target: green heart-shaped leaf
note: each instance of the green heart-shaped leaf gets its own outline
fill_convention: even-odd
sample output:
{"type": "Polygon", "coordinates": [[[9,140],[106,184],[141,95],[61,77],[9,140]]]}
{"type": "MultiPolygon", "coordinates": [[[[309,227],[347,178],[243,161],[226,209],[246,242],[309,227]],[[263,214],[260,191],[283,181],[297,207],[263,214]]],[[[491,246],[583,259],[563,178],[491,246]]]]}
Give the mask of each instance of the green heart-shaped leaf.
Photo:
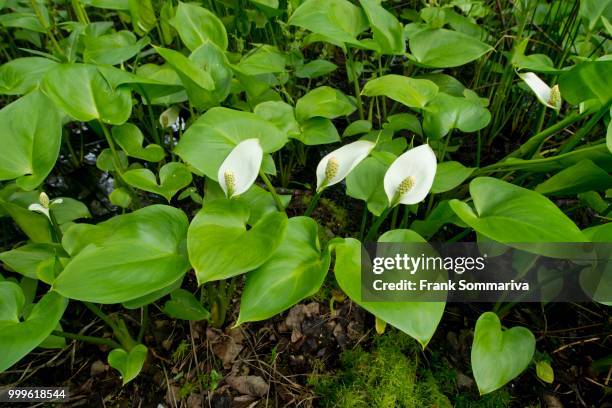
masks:
{"type": "Polygon", "coordinates": [[[55,66],[58,63],[48,58],[36,57],[26,57],[22,58],[17,58],[3,64],[0,68],[0,93],[10,95],[21,95],[27,93],[38,85],[46,72],[55,66]]]}
{"type": "Polygon", "coordinates": [[[278,150],[284,146],[287,141],[287,135],[282,132],[272,123],[253,113],[239,111],[221,107],[214,107],[198,118],[187,130],[183,135],[175,151],[182,159],[207,176],[216,181],[219,167],[235,146],[245,139],[258,138],[264,153],[270,153],[278,150]]]}
{"type": "Polygon", "coordinates": [[[180,209],[162,205],[152,205],[128,214],[117,216],[97,225],[77,224],[69,228],[63,236],[62,245],[73,257],[53,284],[55,290],[69,298],[100,303],[120,303],[141,297],[169,286],[183,276],[189,267],[185,249],[185,241],[188,225],[187,217],[180,209]]]}
{"type": "Polygon", "coordinates": [[[481,395],[491,392],[499,388],[519,375],[531,362],[535,349],[535,339],[531,331],[523,327],[514,327],[508,330],[502,330],[500,320],[494,312],[486,312],[480,316],[476,324],[471,354],[471,361],[472,369],[479,391],[481,395]]]}
{"type": "Polygon", "coordinates": [[[328,251],[322,256],[319,243],[317,222],[308,217],[294,217],[289,220],[284,239],[274,254],[259,268],[247,274],[247,278],[240,304],[240,313],[237,325],[245,322],[264,320],[282,312],[303,299],[316,293],[321,286],[329,269],[330,255],[328,251]]]}
{"type": "MultiPolygon", "coordinates": [[[[487,177],[480,177],[473,180],[470,184],[470,193],[473,198],[476,214],[467,203],[455,199],[449,202],[450,206],[463,221],[479,233],[484,235],[497,242],[514,243],[563,242],[583,242],[587,240],[576,225],[552,202],[541,194],[498,179],[487,177]]],[[[535,250],[534,245],[530,245],[531,250],[535,250]]]]}
{"type": "Polygon", "coordinates": [[[16,179],[17,185],[26,190],[32,190],[42,183],[54,166],[58,156],[61,143],[62,128],[59,113],[51,101],[39,91],[36,90],[5,106],[0,112],[0,143],[2,147],[0,151],[0,180],[7,180],[16,179]]]}
{"type": "Polygon", "coordinates": [[[463,166],[461,163],[454,161],[439,163],[436,170],[436,174],[434,180],[431,190],[432,193],[442,193],[454,189],[462,183],[473,173],[475,169],[463,166]]]}
{"type": "Polygon", "coordinates": [[[448,134],[451,130],[456,128],[464,132],[473,132],[481,129],[488,125],[491,119],[491,114],[479,101],[463,97],[456,97],[440,92],[428,103],[424,110],[423,129],[427,136],[435,139],[440,138],[448,134]]]}
{"type": "Polygon", "coordinates": [[[56,327],[68,303],[67,299],[54,292],[47,293],[32,309],[24,321],[20,321],[16,313],[20,313],[25,299],[22,290],[17,284],[3,280],[0,284],[0,350],[0,373],[10,367],[43,342],[56,327]]]}
{"type": "Polygon", "coordinates": [[[83,55],[85,62],[90,63],[104,65],[116,65],[128,60],[133,57],[144,47],[150,42],[149,37],[144,37],[137,41],[136,36],[130,31],[125,30],[109,34],[96,36],[89,35],[84,38],[85,48],[83,55]]]}
{"type": "Polygon", "coordinates": [[[184,164],[175,162],[171,162],[163,166],[160,170],[159,175],[160,181],[158,182],[154,173],[147,169],[134,169],[125,172],[122,177],[125,182],[136,188],[161,195],[169,202],[177,192],[191,183],[192,179],[192,174],[184,164]]]}
{"type": "Polygon", "coordinates": [[[110,366],[118,370],[122,376],[123,385],[124,385],[133,380],[141,371],[146,359],[148,350],[146,346],[139,344],[130,349],[129,353],[123,349],[115,349],[110,352],[108,356],[108,362],[110,366]]]}
{"type": "Polygon", "coordinates": [[[159,162],[164,158],[165,152],[161,146],[154,144],[150,144],[145,147],[143,147],[144,136],[138,127],[131,123],[127,123],[120,126],[116,126],[112,128],[112,137],[128,156],[133,157],[151,162],[159,162]]]}
{"type": "Polygon", "coordinates": [[[163,312],[172,317],[185,320],[196,321],[204,320],[209,318],[210,314],[195,297],[191,292],[183,289],[176,289],[170,294],[171,299],[166,302],[163,308],[163,312]]]}
{"type": "Polygon", "coordinates": [[[119,86],[117,83],[113,83],[112,78],[104,76],[96,66],[84,64],[58,64],[47,73],[43,81],[42,89],[53,101],[56,105],[76,120],[87,122],[95,119],[109,124],[120,125],[126,122],[131,114],[132,104],[131,93],[128,88],[119,86]]]}
{"type": "Polygon", "coordinates": [[[322,117],[330,119],[348,115],[355,111],[356,107],[350,99],[343,93],[339,90],[328,86],[323,86],[312,90],[298,100],[295,109],[295,113],[297,120],[301,123],[310,118],[317,117],[322,117]]]}
{"type": "Polygon", "coordinates": [[[416,79],[400,75],[390,74],[368,81],[365,86],[362,93],[367,96],[375,96],[384,95],[409,107],[416,108],[423,108],[438,92],[438,86],[430,80],[424,79],[416,79]]]}
{"type": "Polygon", "coordinates": [[[190,261],[195,270],[199,284],[220,279],[224,279],[254,270],[260,266],[271,256],[282,241],[287,223],[287,218],[284,213],[274,212],[266,214],[247,231],[247,224],[250,214],[249,207],[237,200],[219,199],[206,204],[191,222],[188,233],[188,248],[190,261]]]}
{"type": "Polygon", "coordinates": [[[419,31],[410,37],[409,42],[410,50],[418,63],[429,67],[438,68],[448,68],[463,65],[478,58],[487,52],[493,50],[490,46],[471,36],[459,32],[441,28],[432,28],[419,31]]]}
{"type": "Polygon", "coordinates": [[[358,7],[346,0],[308,0],[304,2],[294,11],[289,20],[288,24],[299,26],[318,34],[330,42],[342,44],[345,43],[362,46],[361,42],[356,37],[368,27],[368,22],[361,8],[358,7]]]}
{"type": "Polygon", "coordinates": [[[220,19],[212,12],[202,7],[192,4],[179,2],[174,18],[170,19],[170,24],[176,29],[183,43],[192,51],[207,42],[211,42],[217,45],[221,49],[225,51],[228,45],[227,33],[225,27],[220,19]]]}
{"type": "MultiPolygon", "coordinates": [[[[336,251],[336,262],[334,268],[337,282],[342,289],[352,300],[377,317],[404,332],[417,340],[425,347],[433,335],[442,317],[445,306],[445,302],[369,302],[361,301],[361,243],[357,240],[349,238],[333,245],[336,251]]],[[[412,231],[408,234],[400,234],[403,242],[426,242],[412,231]]],[[[388,235],[396,242],[399,235],[394,233],[395,237],[388,235]]]]}
{"type": "Polygon", "coordinates": [[[359,0],[366,14],[373,32],[373,37],[378,46],[380,53],[392,55],[395,54],[404,54],[406,46],[405,41],[403,28],[395,16],[388,11],[376,0],[359,0]]]}

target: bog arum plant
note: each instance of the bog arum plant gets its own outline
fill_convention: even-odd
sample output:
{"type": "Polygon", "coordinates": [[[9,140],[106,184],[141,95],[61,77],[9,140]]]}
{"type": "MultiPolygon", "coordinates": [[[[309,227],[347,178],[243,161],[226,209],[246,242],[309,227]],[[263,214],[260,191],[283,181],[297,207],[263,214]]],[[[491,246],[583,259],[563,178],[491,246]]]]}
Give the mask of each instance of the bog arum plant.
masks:
{"type": "Polygon", "coordinates": [[[546,106],[559,111],[562,102],[559,87],[557,84],[552,87],[548,86],[545,82],[534,73],[530,72],[518,74],[525,83],[526,83],[536,96],[539,101],[546,106]]]}
{"type": "Polygon", "coordinates": [[[240,142],[228,155],[219,168],[218,173],[218,182],[228,198],[231,198],[242,194],[248,190],[254,183],[259,173],[263,157],[263,151],[258,139],[252,138],[240,142]]]}
{"type": "Polygon", "coordinates": [[[429,145],[425,144],[409,150],[398,157],[391,165],[385,174],[384,181],[384,189],[389,201],[389,207],[393,207],[399,204],[411,205],[421,202],[427,195],[431,189],[437,169],[437,162],[435,154],[429,145]]]}

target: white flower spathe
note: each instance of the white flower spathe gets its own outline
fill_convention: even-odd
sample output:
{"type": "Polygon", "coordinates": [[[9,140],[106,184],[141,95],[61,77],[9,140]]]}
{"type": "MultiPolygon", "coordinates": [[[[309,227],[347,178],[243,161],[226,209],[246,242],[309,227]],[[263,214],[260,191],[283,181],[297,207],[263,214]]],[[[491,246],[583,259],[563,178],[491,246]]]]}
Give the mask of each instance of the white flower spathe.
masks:
{"type": "Polygon", "coordinates": [[[254,183],[259,173],[263,157],[263,151],[258,139],[252,138],[240,142],[227,156],[219,168],[218,173],[218,182],[228,198],[240,195],[247,191],[254,183]]]}
{"type": "Polygon", "coordinates": [[[530,72],[518,74],[525,83],[526,83],[536,96],[539,101],[546,106],[556,110],[559,110],[561,106],[561,96],[558,85],[555,85],[551,88],[541,79],[534,73],[530,72]]]}
{"type": "Polygon", "coordinates": [[[343,146],[333,151],[322,158],[318,165],[316,170],[317,182],[317,191],[338,183],[342,181],[359,163],[367,157],[374,148],[376,144],[373,142],[360,140],[343,146]]]}
{"type": "Polygon", "coordinates": [[[391,164],[384,177],[384,189],[388,198],[390,207],[400,204],[410,205],[422,202],[431,189],[437,169],[437,160],[435,154],[429,145],[425,144],[414,148],[407,151],[401,155],[391,164]]]}

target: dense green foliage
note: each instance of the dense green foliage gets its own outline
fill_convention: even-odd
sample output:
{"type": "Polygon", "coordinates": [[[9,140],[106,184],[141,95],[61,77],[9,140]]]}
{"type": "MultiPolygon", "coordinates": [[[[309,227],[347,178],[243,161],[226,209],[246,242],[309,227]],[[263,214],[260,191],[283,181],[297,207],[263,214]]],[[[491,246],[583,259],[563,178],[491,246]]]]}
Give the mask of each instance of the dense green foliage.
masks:
{"type": "MultiPolygon", "coordinates": [[[[269,319],[319,291],[331,267],[338,285],[353,301],[377,317],[377,330],[389,323],[426,347],[443,317],[445,302],[364,302],[359,289],[361,242],[413,242],[474,240],[513,243],[611,241],[612,135],[612,63],[610,49],[612,0],[504,1],[250,0],[184,2],[169,0],[4,0],[0,2],[1,53],[0,90],[4,107],[0,111],[0,213],[5,229],[10,218],[23,234],[5,238],[0,279],[0,370],[6,370],[37,347],[62,347],[71,335],[62,328],[62,313],[79,301],[111,328],[113,339],[79,338],[110,346],[109,364],[121,372],[125,384],[137,376],[148,355],[142,340],[148,306],[154,303],[172,318],[207,321],[222,327],[232,297],[242,288],[238,324],[269,319]],[[90,210],[76,197],[54,197],[52,178],[65,170],[92,167],[88,152],[111,185],[100,199],[115,211],[112,215],[89,224],[90,210]],[[325,208],[350,207],[357,222],[340,236],[321,231],[325,208]],[[143,330],[134,336],[119,313],[108,316],[99,304],[142,310],[143,330]]],[[[503,313],[486,312],[477,320],[471,357],[474,377],[482,395],[497,390],[531,365],[536,346],[533,334],[524,327],[502,327],[503,313]]],[[[388,366],[377,354],[367,357],[347,354],[349,372],[361,372],[363,364],[376,368],[357,377],[338,398],[357,398],[365,406],[390,406],[377,397],[430,401],[438,395],[415,383],[409,388],[388,373],[415,376],[415,368],[387,345],[378,352],[398,356],[388,366]],[[373,391],[360,399],[363,388],[373,391]]]]}

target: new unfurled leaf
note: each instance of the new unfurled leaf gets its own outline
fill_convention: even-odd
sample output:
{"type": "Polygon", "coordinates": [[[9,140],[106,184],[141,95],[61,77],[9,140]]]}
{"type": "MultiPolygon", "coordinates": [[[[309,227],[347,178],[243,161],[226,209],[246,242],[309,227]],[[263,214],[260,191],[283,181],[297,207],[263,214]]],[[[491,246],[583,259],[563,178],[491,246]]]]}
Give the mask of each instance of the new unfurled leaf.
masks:
{"type": "Polygon", "coordinates": [[[486,312],[479,317],[475,328],[471,354],[472,369],[479,391],[481,395],[494,391],[519,375],[530,363],[535,350],[535,339],[531,331],[523,327],[514,327],[507,330],[503,330],[499,319],[494,312],[486,312]]]}
{"type": "Polygon", "coordinates": [[[110,366],[118,370],[121,374],[122,380],[124,385],[133,380],[141,371],[147,356],[148,348],[140,343],[132,348],[129,352],[123,349],[118,348],[111,351],[108,356],[108,362],[110,366]]]}

